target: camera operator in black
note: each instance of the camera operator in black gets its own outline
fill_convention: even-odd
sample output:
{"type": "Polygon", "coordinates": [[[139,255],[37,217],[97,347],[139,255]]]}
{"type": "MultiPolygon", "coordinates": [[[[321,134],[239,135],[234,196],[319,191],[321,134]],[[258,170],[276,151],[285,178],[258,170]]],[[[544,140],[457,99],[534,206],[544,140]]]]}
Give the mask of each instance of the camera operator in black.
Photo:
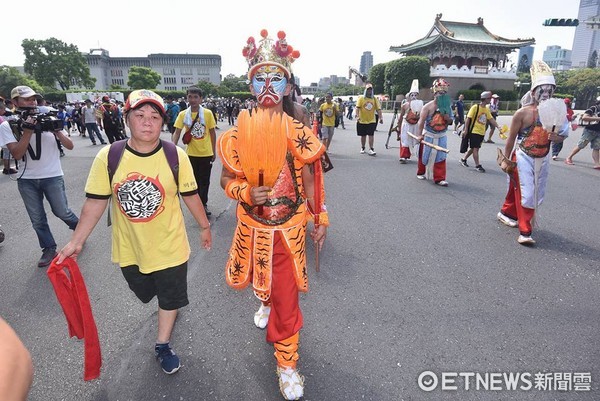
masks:
{"type": "Polygon", "coordinates": [[[27,86],[17,86],[11,92],[11,97],[22,117],[17,121],[6,121],[0,124],[0,144],[7,147],[15,159],[23,159],[22,172],[17,182],[19,191],[43,252],[38,264],[39,268],[48,266],[56,255],[56,243],[49,227],[43,202],[44,196],[50,205],[53,213],[67,224],[70,229],[74,230],[78,223],[79,219],[68,207],[60,159],[60,153],[56,143],[56,139],[68,150],[73,149],[73,143],[63,130],[62,121],[52,116],[40,114],[37,105],[41,96],[27,86]]]}

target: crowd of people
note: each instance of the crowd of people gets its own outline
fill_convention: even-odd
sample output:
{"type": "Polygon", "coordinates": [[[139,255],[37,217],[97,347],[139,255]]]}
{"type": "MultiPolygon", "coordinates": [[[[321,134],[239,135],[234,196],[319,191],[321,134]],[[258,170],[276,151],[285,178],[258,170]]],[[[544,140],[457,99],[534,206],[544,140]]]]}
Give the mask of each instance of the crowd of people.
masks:
{"type": "MultiPolygon", "coordinates": [[[[213,164],[219,156],[223,165],[219,181],[226,195],[237,202],[237,222],[226,264],[226,283],[237,290],[250,285],[260,304],[253,318],[255,327],[266,330],[266,341],[273,344],[277,377],[282,395],[287,400],[298,400],[304,395],[304,378],[298,371],[300,329],[304,323],[297,293],[307,291],[306,240],[310,238],[318,251],[323,245],[329,225],[321,160],[330,149],[335,129],[355,117],[361,153],[375,156],[374,133],[383,120],[382,106],[369,83],[356,102],[335,100],[331,92],[319,100],[297,99],[291,64],[299,57],[280,32],[276,41],[261,32],[262,40],[249,39],[242,52],[248,64],[248,78],[253,99],[243,102],[235,98],[206,100],[200,87],[188,87],[185,99],[162,98],[150,90],[133,90],[124,104],[105,96],[100,100],[44,106],[56,112],[61,124],[51,129],[41,126],[35,114],[21,114],[18,123],[9,114],[43,107],[43,96],[26,86],[15,86],[8,101],[0,101],[0,143],[3,148],[5,174],[20,174],[16,183],[42,250],[39,268],[77,257],[109,203],[113,225],[112,261],[119,265],[131,291],[145,304],[156,298],[158,303],[158,331],[153,350],[162,370],[169,375],[178,371],[182,365],[170,342],[178,310],[188,304],[187,271],[191,250],[180,205],[185,204],[200,228],[199,245],[208,251],[211,247],[208,196],[213,164]],[[93,145],[111,143],[96,154],[85,188],[86,199],[79,217],[68,206],[60,157],[74,146],[70,137],[75,133],[89,137],[93,145]],[[53,213],[73,231],[71,239],[58,253],[44,210],[43,197],[50,203],[53,213]],[[217,137],[218,124],[226,119],[230,128],[217,137]],[[164,130],[171,132],[171,142],[159,139],[164,130]],[[21,167],[10,159],[23,160],[21,167]]],[[[440,77],[432,82],[433,100],[426,103],[419,99],[419,82],[414,80],[398,115],[399,161],[406,165],[415,154],[417,161],[416,178],[446,187],[447,132],[451,126],[462,136],[460,164],[466,167],[472,155],[476,170],[485,173],[478,156],[482,143],[493,143],[495,129],[507,137],[504,149],[498,148],[498,165],[507,175],[508,191],[496,218],[503,224],[519,229],[518,243],[532,246],[533,217],[544,196],[550,159],[556,160],[574,117],[566,100],[564,122],[556,132],[548,130],[539,117],[539,106],[552,97],[557,84],[546,63],[534,61],[531,71],[532,83],[508,129],[497,124],[498,96],[489,91],[482,91],[479,102],[465,112],[462,94],[453,105],[448,95],[449,83],[440,77]]],[[[571,165],[576,152],[591,143],[594,167],[600,169],[598,154],[600,147],[600,97],[597,104],[584,113],[587,125],[580,141],[564,162],[571,165]]]]}

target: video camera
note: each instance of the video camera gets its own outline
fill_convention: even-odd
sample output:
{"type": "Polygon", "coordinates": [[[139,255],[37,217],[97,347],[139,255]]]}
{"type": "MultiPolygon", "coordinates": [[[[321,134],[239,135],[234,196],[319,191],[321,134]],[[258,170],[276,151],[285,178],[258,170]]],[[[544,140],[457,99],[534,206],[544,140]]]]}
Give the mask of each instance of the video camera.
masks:
{"type": "Polygon", "coordinates": [[[46,131],[52,132],[63,129],[64,125],[62,120],[57,117],[57,111],[53,110],[50,110],[42,112],[37,108],[25,108],[18,111],[20,117],[18,121],[20,127],[34,130],[35,133],[40,133],[46,131]],[[35,124],[30,124],[25,121],[30,117],[34,117],[36,121],[35,124]]]}

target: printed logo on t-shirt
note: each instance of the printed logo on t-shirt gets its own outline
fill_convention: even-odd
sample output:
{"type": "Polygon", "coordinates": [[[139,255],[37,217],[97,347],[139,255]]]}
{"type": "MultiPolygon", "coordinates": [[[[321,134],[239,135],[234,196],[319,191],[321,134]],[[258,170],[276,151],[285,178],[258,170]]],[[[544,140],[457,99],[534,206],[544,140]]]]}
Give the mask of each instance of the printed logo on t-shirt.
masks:
{"type": "Polygon", "coordinates": [[[191,132],[192,136],[196,139],[202,139],[205,135],[205,126],[199,121],[197,121],[193,126],[191,132]]]}
{"type": "Polygon", "coordinates": [[[477,119],[478,123],[482,124],[486,124],[487,122],[487,115],[484,113],[483,113],[479,115],[477,119]]]}
{"type": "Polygon", "coordinates": [[[367,102],[364,107],[365,109],[369,111],[373,110],[374,106],[374,104],[370,102],[367,102]]]}
{"type": "Polygon", "coordinates": [[[116,199],[121,211],[127,218],[131,222],[138,223],[150,221],[160,214],[164,209],[164,199],[165,191],[158,178],[151,178],[135,172],[129,174],[127,178],[117,184],[115,188],[116,199]]]}

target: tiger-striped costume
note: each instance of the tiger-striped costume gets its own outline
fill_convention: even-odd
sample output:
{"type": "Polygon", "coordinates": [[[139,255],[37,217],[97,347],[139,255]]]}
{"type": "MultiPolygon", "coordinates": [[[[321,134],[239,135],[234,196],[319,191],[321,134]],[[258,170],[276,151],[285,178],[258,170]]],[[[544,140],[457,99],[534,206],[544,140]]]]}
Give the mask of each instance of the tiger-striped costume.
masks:
{"type": "MultiPolygon", "coordinates": [[[[237,127],[232,128],[218,138],[217,149],[225,168],[236,175],[236,179],[229,182],[225,190],[227,196],[238,201],[237,212],[238,223],[235,231],[226,266],[226,282],[233,288],[242,289],[252,282],[255,295],[262,301],[269,301],[272,278],[272,255],[274,238],[278,231],[284,239],[284,245],[292,259],[295,279],[299,291],[306,292],[308,288],[305,247],[307,222],[312,216],[305,199],[313,194],[305,194],[301,174],[303,166],[315,162],[324,153],[325,147],[314,135],[311,129],[284,113],[283,119],[288,119],[287,142],[287,153],[284,165],[274,185],[268,201],[263,206],[263,214],[258,214],[258,207],[250,204],[249,193],[250,185],[245,179],[245,175],[240,162],[237,149],[237,127]]],[[[326,211],[320,214],[320,224],[329,225],[326,211]]],[[[323,205],[325,199],[323,187],[321,190],[321,198],[323,205]]],[[[246,109],[241,113],[249,113],[246,109]]]]}

